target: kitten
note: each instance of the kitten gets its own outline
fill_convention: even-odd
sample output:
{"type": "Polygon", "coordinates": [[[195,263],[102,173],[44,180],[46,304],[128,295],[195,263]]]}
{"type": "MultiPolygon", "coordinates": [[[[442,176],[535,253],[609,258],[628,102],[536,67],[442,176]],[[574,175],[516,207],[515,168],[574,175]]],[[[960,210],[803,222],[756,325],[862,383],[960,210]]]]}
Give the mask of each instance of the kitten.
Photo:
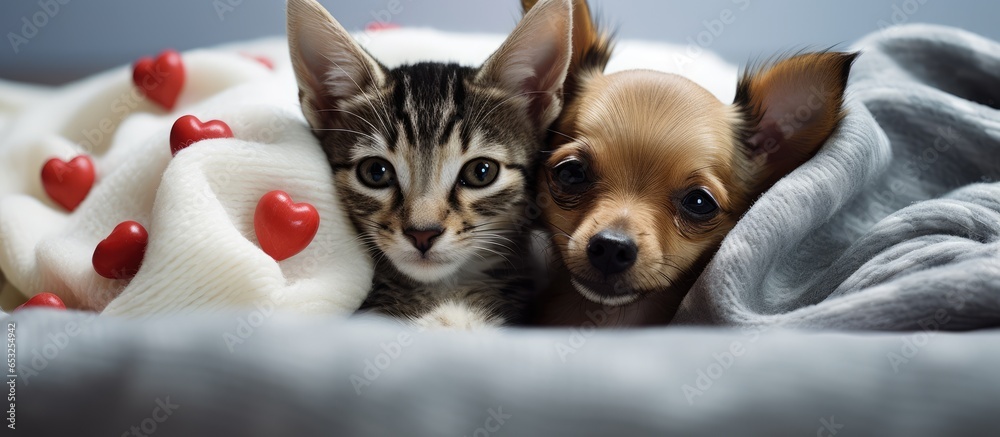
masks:
{"type": "Polygon", "coordinates": [[[339,199],[377,263],[373,287],[361,310],[409,319],[421,326],[471,328],[518,322],[534,289],[522,260],[526,258],[528,229],[521,228],[518,219],[531,195],[536,163],[548,129],[562,110],[562,91],[571,52],[572,7],[569,0],[544,0],[529,12],[499,49],[478,69],[443,63],[421,63],[388,69],[372,58],[316,0],[288,0],[289,44],[304,114],[324,148],[331,165],[339,199]]]}

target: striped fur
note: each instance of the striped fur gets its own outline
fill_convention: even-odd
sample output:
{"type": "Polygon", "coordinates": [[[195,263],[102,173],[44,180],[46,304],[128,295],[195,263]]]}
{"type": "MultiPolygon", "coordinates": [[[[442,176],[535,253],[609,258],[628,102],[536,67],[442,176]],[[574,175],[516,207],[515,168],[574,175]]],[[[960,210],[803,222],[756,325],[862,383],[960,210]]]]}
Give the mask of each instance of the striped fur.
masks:
{"type": "Polygon", "coordinates": [[[475,70],[454,65],[423,63],[387,71],[389,81],[384,88],[368,96],[375,106],[368,105],[368,99],[358,99],[343,108],[361,117],[342,117],[337,126],[345,131],[329,131],[321,138],[335,173],[335,181],[353,221],[379,262],[373,290],[363,308],[401,317],[419,318],[443,301],[462,301],[509,321],[517,318],[529,287],[511,287],[523,281],[524,268],[514,263],[523,256],[516,252],[525,246],[524,234],[515,224],[531,191],[531,179],[526,176],[541,145],[530,120],[523,115],[521,105],[508,94],[474,84],[475,70]],[[448,272],[444,281],[453,283],[443,288],[436,277],[421,277],[394,262],[393,255],[413,250],[401,232],[410,223],[440,224],[452,231],[434,245],[463,246],[443,253],[439,256],[472,261],[458,266],[462,271],[448,272]],[[356,164],[364,158],[377,154],[387,158],[399,175],[399,187],[375,192],[357,181],[356,164]],[[503,166],[497,181],[486,189],[465,189],[455,181],[463,163],[477,157],[489,157],[503,166]],[[352,132],[364,132],[374,135],[372,139],[352,132]]]}
{"type": "Polygon", "coordinates": [[[344,207],[377,263],[373,290],[361,309],[412,320],[421,325],[469,328],[518,322],[534,289],[525,263],[528,231],[520,225],[527,201],[532,197],[535,165],[549,127],[561,110],[562,85],[568,70],[570,51],[571,7],[568,0],[545,0],[536,14],[528,14],[498,51],[479,69],[444,63],[420,63],[389,69],[368,56],[314,0],[289,0],[289,39],[304,111],[330,161],[336,187],[344,207]],[[484,158],[500,166],[496,180],[483,188],[462,182],[463,167],[484,158]],[[373,158],[384,160],[395,172],[390,186],[375,189],[363,182],[364,163],[373,158]],[[406,229],[444,229],[425,254],[405,234],[406,229]],[[326,47],[336,53],[313,53],[316,47],[326,47]]]}

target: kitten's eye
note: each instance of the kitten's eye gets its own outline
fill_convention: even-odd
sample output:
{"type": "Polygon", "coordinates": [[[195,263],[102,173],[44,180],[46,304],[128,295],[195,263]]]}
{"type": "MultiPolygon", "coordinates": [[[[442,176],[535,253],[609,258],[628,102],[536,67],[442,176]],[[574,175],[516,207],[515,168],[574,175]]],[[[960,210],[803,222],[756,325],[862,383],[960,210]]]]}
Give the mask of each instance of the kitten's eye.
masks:
{"type": "Polygon", "coordinates": [[[553,170],[553,177],[563,190],[571,192],[576,191],[580,191],[586,187],[588,180],[586,169],[581,161],[575,159],[571,159],[556,166],[553,170]]]}
{"type": "Polygon", "coordinates": [[[487,186],[494,182],[497,178],[499,173],[499,164],[495,161],[483,158],[470,160],[462,169],[459,180],[463,185],[475,188],[482,188],[487,186]]]}
{"type": "Polygon", "coordinates": [[[697,218],[707,218],[718,210],[718,206],[715,200],[705,189],[700,188],[692,191],[685,196],[681,203],[686,210],[697,218]]]}
{"type": "Polygon", "coordinates": [[[386,188],[393,184],[395,179],[395,173],[392,165],[382,158],[366,158],[357,168],[357,177],[366,186],[377,189],[386,188]]]}

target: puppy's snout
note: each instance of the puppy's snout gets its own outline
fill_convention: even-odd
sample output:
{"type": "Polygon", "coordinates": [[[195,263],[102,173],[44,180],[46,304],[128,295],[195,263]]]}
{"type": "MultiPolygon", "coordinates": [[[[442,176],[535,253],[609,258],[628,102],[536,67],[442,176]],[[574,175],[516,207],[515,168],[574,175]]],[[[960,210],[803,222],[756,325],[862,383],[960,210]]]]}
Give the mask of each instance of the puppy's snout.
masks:
{"type": "Polygon", "coordinates": [[[630,237],[618,231],[603,230],[588,240],[587,253],[591,265],[604,274],[609,275],[620,273],[627,270],[635,263],[638,253],[638,247],[630,237]]]}

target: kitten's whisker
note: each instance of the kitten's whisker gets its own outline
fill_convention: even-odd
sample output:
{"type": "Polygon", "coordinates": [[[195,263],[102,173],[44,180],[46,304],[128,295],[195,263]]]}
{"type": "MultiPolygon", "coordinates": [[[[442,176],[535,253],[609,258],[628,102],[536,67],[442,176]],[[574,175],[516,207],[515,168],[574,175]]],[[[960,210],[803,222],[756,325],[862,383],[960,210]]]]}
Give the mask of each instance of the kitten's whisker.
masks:
{"type": "Polygon", "coordinates": [[[476,240],[479,242],[489,244],[496,246],[498,246],[507,252],[516,252],[513,250],[509,247],[499,242],[487,240],[476,240]]]}
{"type": "Polygon", "coordinates": [[[359,131],[348,129],[326,128],[318,129],[313,127],[312,131],[335,131],[351,133],[367,137],[377,142],[380,140],[373,135],[364,133],[359,131]]]}
{"type": "Polygon", "coordinates": [[[378,228],[382,228],[382,224],[375,220],[370,219],[365,217],[357,217],[356,219],[360,220],[369,224],[373,225],[378,228]]]}
{"type": "Polygon", "coordinates": [[[505,240],[516,246],[519,246],[516,241],[500,234],[494,233],[489,233],[489,231],[485,231],[481,232],[478,232],[473,235],[480,236],[489,238],[493,238],[505,240]]]}
{"type": "Polygon", "coordinates": [[[510,224],[504,221],[497,220],[476,225],[471,225],[464,228],[463,230],[470,230],[479,228],[485,226],[496,224],[510,224]]]}
{"type": "Polygon", "coordinates": [[[479,246],[472,246],[476,249],[492,253],[503,258],[508,265],[513,269],[517,269],[515,265],[503,254],[494,250],[485,247],[479,246]]]}
{"type": "Polygon", "coordinates": [[[585,146],[590,147],[589,143],[584,140],[577,137],[572,136],[556,130],[554,129],[548,129],[548,131],[564,137],[585,146]]]}
{"type": "Polygon", "coordinates": [[[566,231],[560,227],[552,223],[546,222],[546,225],[550,226],[561,232],[561,233],[565,235],[571,240],[572,240],[572,236],[566,231]]]}
{"type": "MultiPolygon", "coordinates": [[[[321,55],[325,57],[328,61],[338,68],[356,86],[371,108],[378,118],[384,129],[385,133],[389,132],[388,126],[385,120],[383,120],[378,110],[368,96],[366,92],[346,70],[324,53],[320,52],[321,55]]],[[[371,78],[371,74],[366,65],[366,70],[371,78]]]]}
{"type": "Polygon", "coordinates": [[[316,112],[341,112],[346,113],[355,117],[359,119],[367,124],[371,127],[374,132],[379,132],[383,134],[387,135],[387,132],[382,132],[373,124],[370,121],[354,112],[343,109],[323,109],[316,112]]]}
{"type": "MultiPolygon", "coordinates": [[[[488,262],[488,261],[485,256],[477,252],[473,252],[474,255],[478,257],[484,262],[488,262]]],[[[474,247],[474,249],[480,250],[478,248],[474,247]]]]}
{"type": "MultiPolygon", "coordinates": [[[[387,120],[391,120],[391,116],[388,111],[389,106],[385,99],[384,95],[381,93],[377,93],[376,95],[382,105],[384,114],[387,120]]],[[[372,66],[366,63],[365,70],[372,84],[376,83],[373,75],[371,69],[372,66]]],[[[384,133],[387,137],[389,136],[388,127],[384,133]]],[[[376,114],[381,120],[381,115],[376,110],[376,114]]]]}
{"type": "Polygon", "coordinates": [[[519,97],[531,94],[547,94],[543,91],[530,91],[511,96],[496,104],[492,109],[485,113],[485,116],[479,117],[484,111],[480,111],[473,119],[473,124],[479,123],[481,120],[485,120],[487,118],[498,108],[509,101],[519,97]]]}

